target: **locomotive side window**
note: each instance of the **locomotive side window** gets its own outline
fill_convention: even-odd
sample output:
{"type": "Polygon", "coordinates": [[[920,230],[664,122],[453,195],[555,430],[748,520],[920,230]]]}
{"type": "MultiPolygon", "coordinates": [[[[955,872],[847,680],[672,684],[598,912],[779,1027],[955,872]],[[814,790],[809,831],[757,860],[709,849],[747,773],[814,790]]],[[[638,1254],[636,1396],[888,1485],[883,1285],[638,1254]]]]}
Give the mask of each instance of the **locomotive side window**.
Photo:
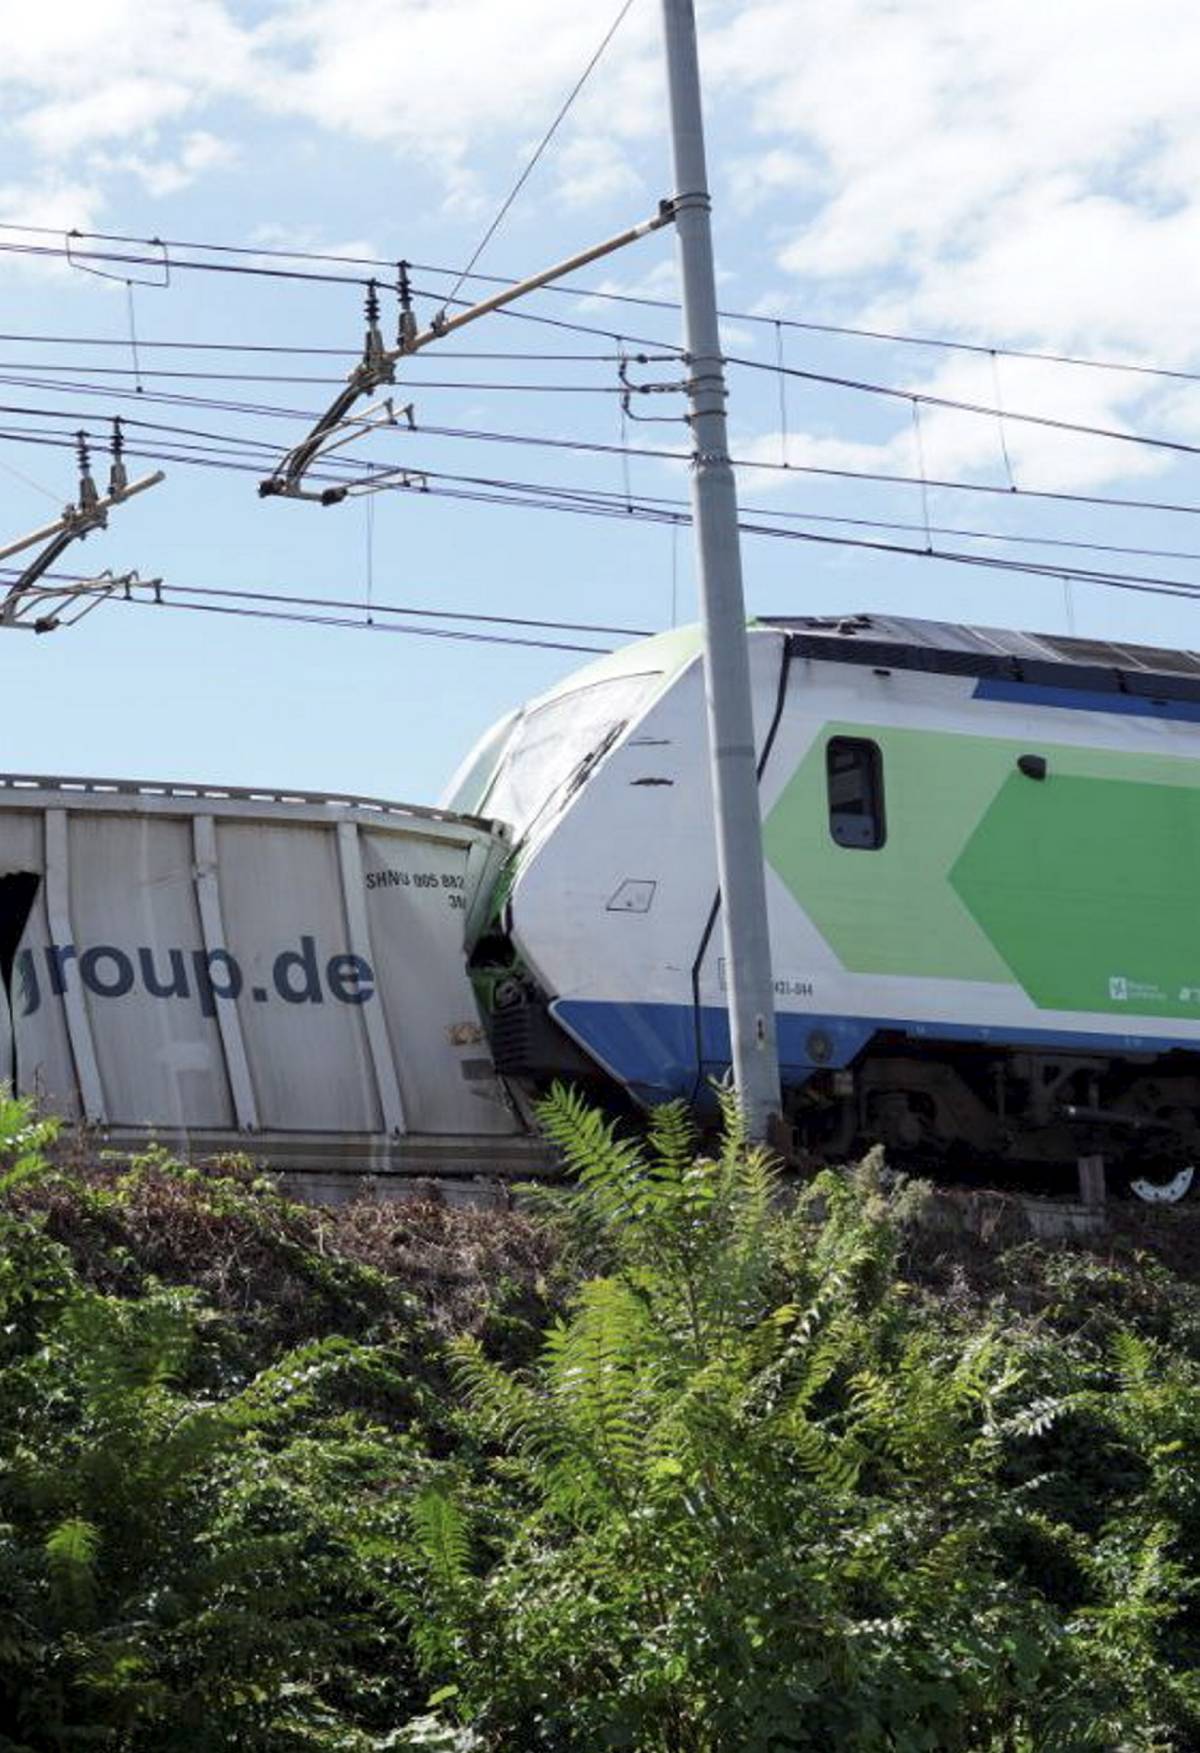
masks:
{"type": "Polygon", "coordinates": [[[835,843],[845,848],[875,850],[883,846],[886,837],[882,759],[878,744],[868,739],[833,736],[828,742],[826,753],[830,832],[835,843]]]}

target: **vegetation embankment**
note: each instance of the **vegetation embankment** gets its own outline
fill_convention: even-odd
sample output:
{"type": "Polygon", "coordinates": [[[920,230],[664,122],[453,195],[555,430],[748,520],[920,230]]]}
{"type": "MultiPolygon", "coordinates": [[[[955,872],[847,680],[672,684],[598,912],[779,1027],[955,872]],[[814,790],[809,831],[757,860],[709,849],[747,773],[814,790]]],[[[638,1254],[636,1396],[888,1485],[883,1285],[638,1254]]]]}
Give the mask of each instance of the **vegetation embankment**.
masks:
{"type": "Polygon", "coordinates": [[[153,1156],[125,1169],[58,1156],[51,1130],[14,1102],[0,1105],[0,1749],[261,1750],[447,1749],[755,1753],[789,1749],[1044,1753],[1050,1749],[1179,1750],[1200,1746],[1200,1288],[1188,1271],[1190,1220],[1164,1213],[1162,1259],[1134,1231],[1102,1246],[974,1243],[929,1220],[929,1191],[891,1180],[874,1159],[780,1200],[770,1166],[731,1133],[718,1158],[702,1158],[681,1112],[663,1111],[648,1144],[625,1143],[564,1094],[546,1119],[579,1177],[530,1215],[363,1202],[333,1213],[290,1205],[238,1163],[204,1174],[153,1156]]]}

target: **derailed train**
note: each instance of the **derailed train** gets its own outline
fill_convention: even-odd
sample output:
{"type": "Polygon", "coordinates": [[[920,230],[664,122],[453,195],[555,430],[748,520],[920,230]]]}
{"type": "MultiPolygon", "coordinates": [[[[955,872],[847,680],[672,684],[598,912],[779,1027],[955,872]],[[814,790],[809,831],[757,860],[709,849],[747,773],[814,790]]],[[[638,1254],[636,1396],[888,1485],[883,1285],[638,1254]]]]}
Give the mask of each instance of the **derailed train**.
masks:
{"type": "MultiPolygon", "coordinates": [[[[644,1105],[680,1096],[701,1105],[730,1059],[698,635],[684,630],[639,642],[591,665],[496,726],[464,762],[438,812],[340,799],[48,781],[0,782],[0,1075],[127,1140],[151,1131],[196,1150],[240,1142],[283,1167],[523,1173],[538,1160],[527,1097],[556,1075],[583,1081],[603,1099],[644,1105]]],[[[804,1152],[840,1157],[876,1140],[912,1158],[1054,1168],[1100,1148],[1142,1196],[1175,1199],[1190,1190],[1200,1137],[1200,657],[1185,653],[876,616],[758,620],[750,640],[779,1044],[788,1119],[804,1152]]]]}
{"type": "MultiPolygon", "coordinates": [[[[789,1115],[804,1148],[838,1156],[876,1139],[917,1159],[1072,1165],[1081,1150],[1105,1150],[1145,1197],[1178,1198],[1191,1187],[1200,1113],[1200,658],[1185,653],[867,615],[758,621],[750,642],[780,1058],[789,1115]]],[[[597,1070],[642,1103],[701,1094],[728,1067],[729,1047],[698,641],[686,631],[627,648],[496,728],[465,765],[446,802],[506,819],[518,842],[488,929],[473,946],[472,964],[490,997],[492,1046],[503,1074],[527,1078],[597,1070]]]]}

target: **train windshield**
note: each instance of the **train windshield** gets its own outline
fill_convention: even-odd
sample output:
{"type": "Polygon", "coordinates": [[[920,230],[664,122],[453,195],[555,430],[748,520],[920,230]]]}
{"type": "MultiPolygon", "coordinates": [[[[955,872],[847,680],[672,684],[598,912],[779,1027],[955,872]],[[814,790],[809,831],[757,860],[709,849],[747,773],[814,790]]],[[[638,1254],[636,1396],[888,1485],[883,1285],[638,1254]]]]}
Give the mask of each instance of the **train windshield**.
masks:
{"type": "Polygon", "coordinates": [[[552,698],[525,711],[514,725],[504,753],[478,806],[478,812],[508,825],[519,842],[549,815],[557,811],[662,680],[661,670],[648,673],[615,676],[552,698]]]}

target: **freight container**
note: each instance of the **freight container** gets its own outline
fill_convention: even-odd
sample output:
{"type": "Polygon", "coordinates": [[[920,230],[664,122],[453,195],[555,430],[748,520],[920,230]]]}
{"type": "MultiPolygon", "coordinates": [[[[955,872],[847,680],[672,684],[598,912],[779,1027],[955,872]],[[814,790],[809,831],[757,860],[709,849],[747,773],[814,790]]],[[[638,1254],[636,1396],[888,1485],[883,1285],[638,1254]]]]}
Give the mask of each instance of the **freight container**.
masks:
{"type": "Polygon", "coordinates": [[[399,1171],[440,1176],[525,1173],[540,1157],[497,1078],[465,965],[464,936],[508,849],[504,834],[486,821],[364,798],[130,782],[1,776],[0,798],[0,1079],[127,1150],[154,1140],[187,1152],[245,1149],[276,1166],[302,1170],[399,1171]]]}

